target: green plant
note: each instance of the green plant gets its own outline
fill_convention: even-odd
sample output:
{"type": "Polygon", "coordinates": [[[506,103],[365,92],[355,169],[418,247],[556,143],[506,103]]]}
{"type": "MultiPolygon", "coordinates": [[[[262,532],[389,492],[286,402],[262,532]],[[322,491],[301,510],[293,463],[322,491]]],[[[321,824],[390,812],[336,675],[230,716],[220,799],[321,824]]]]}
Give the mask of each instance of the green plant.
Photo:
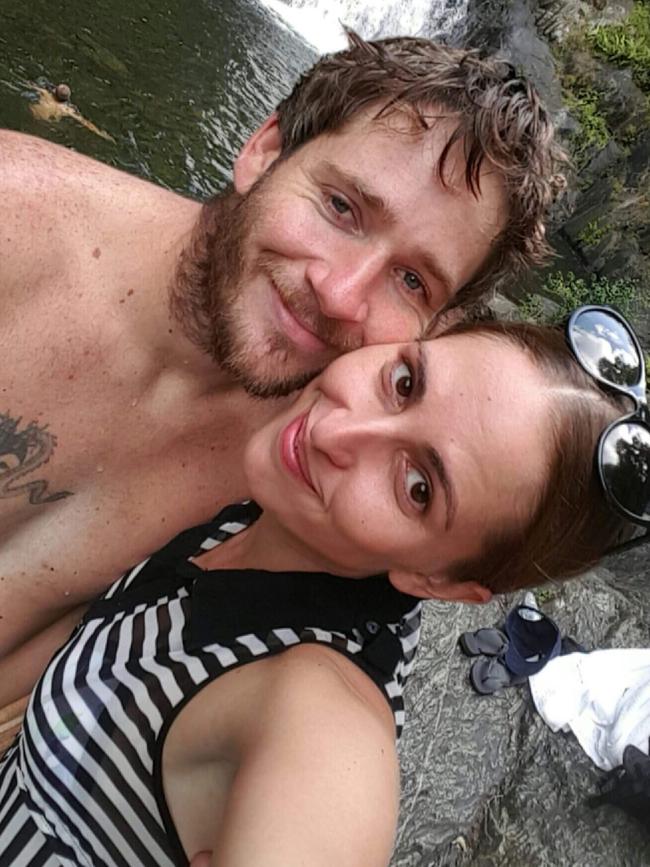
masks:
{"type": "Polygon", "coordinates": [[[650,3],[636,2],[628,15],[622,22],[614,24],[599,25],[588,32],[587,37],[594,49],[617,65],[631,68],[637,84],[646,92],[650,91],[650,3]]]}
{"type": "Polygon", "coordinates": [[[612,195],[617,197],[622,195],[625,190],[625,186],[622,179],[617,176],[612,178],[611,183],[611,189],[612,195]]]}
{"type": "Polygon", "coordinates": [[[602,223],[600,219],[594,219],[587,224],[578,236],[578,240],[585,246],[590,247],[596,246],[606,233],[607,231],[607,226],[602,223]]]}
{"type": "Polygon", "coordinates": [[[587,280],[577,277],[571,272],[565,273],[557,271],[548,276],[540,291],[540,295],[551,296],[558,306],[552,310],[545,306],[539,295],[527,295],[519,305],[522,317],[546,324],[556,324],[564,320],[573,309],[585,304],[606,304],[614,306],[624,314],[629,315],[638,301],[638,286],[635,281],[623,279],[614,280],[604,277],[592,277],[587,280]]]}
{"type": "Polygon", "coordinates": [[[588,88],[565,91],[565,101],[569,110],[580,124],[580,131],[574,134],[571,141],[571,149],[576,163],[580,166],[588,156],[590,151],[594,146],[601,150],[607,144],[610,138],[610,133],[605,116],[601,112],[599,106],[600,99],[599,95],[595,90],[588,88]]]}
{"type": "Polygon", "coordinates": [[[555,599],[562,594],[562,585],[552,584],[549,585],[545,585],[541,588],[537,588],[535,591],[536,601],[541,605],[545,604],[555,599]]]}
{"type": "Polygon", "coordinates": [[[524,319],[540,323],[545,322],[547,318],[542,297],[537,294],[527,294],[518,304],[520,315],[524,319]]]}

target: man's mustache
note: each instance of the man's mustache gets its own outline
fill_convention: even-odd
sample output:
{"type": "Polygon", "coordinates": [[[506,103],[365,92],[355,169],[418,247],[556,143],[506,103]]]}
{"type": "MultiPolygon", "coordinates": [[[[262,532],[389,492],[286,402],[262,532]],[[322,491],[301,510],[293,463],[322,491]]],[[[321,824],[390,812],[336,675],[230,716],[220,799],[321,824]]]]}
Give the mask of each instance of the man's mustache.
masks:
{"type": "Polygon", "coordinates": [[[336,319],[331,319],[322,313],[313,289],[304,283],[299,286],[286,274],[283,264],[272,256],[266,255],[259,258],[259,266],[270,277],[282,301],[294,316],[328,346],[340,353],[348,352],[360,348],[363,344],[362,333],[356,333],[336,319]]]}

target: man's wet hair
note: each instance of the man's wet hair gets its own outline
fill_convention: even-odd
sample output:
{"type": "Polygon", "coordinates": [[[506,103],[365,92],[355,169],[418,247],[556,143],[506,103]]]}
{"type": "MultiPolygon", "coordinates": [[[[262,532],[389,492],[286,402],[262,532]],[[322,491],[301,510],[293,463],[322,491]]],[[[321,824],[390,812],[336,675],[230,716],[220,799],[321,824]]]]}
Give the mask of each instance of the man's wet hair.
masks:
{"type": "Polygon", "coordinates": [[[348,29],[349,48],[334,54],[324,56],[301,77],[290,94],[277,107],[282,143],[282,156],[287,157],[316,136],[339,131],[362,112],[372,111],[377,121],[399,111],[410,116],[423,134],[440,118],[450,118],[457,123],[434,169],[445,184],[445,165],[455,145],[463,145],[465,157],[465,182],[474,195],[479,196],[481,167],[491,164],[502,174],[507,192],[508,210],[506,224],[495,240],[487,261],[469,283],[462,287],[448,307],[467,303],[513,278],[524,269],[544,263],[550,255],[544,227],[548,208],[565,185],[562,168],[568,159],[555,138],[553,124],[533,84],[501,58],[485,56],[478,50],[449,47],[423,38],[401,37],[367,41],[348,29]]]}

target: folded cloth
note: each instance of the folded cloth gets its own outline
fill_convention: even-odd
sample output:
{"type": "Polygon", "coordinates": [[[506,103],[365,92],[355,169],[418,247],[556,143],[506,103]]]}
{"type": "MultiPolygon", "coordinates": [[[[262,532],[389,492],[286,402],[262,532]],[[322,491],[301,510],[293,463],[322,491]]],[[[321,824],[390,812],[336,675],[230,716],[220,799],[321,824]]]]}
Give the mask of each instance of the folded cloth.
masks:
{"type": "Polygon", "coordinates": [[[631,744],[645,751],[650,735],[650,649],[614,649],[570,654],[553,659],[538,673],[528,679],[537,711],[553,731],[573,731],[583,749],[598,767],[608,771],[621,764],[625,746],[631,744]]]}

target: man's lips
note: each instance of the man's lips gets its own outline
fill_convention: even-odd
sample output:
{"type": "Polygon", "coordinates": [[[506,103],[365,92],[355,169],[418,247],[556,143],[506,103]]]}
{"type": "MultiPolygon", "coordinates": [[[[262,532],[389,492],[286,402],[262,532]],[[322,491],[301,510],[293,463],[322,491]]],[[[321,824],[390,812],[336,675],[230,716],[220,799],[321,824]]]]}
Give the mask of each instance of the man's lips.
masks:
{"type": "Polygon", "coordinates": [[[274,282],[272,280],[272,305],[276,318],[285,334],[291,341],[295,345],[302,350],[311,353],[321,353],[329,348],[327,344],[316,335],[305,323],[298,319],[296,314],[287,306],[274,282]]]}
{"type": "Polygon", "coordinates": [[[304,438],[308,413],[304,413],[292,421],[285,427],[280,436],[280,455],[283,463],[292,475],[305,484],[314,492],[316,491],[309,472],[309,467],[307,462],[304,438]]]}

